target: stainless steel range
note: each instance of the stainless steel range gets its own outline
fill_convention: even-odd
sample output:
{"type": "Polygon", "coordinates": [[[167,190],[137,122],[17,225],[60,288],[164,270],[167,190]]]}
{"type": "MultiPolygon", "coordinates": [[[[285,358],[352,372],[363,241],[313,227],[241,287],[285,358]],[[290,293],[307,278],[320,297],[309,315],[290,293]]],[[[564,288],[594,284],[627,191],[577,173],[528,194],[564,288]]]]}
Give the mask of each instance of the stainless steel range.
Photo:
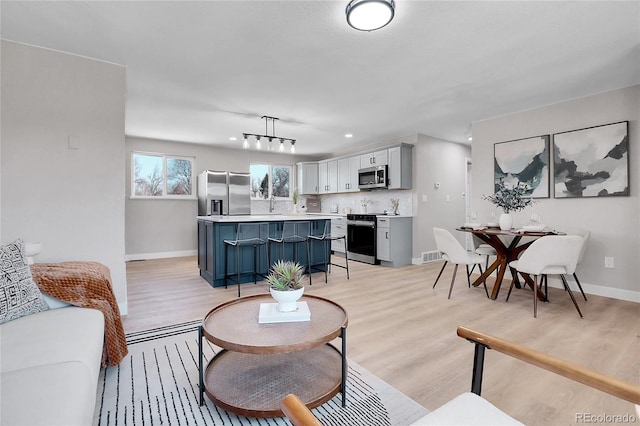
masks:
{"type": "Polygon", "coordinates": [[[376,244],[377,237],[376,232],[376,214],[347,214],[347,245],[348,249],[347,254],[349,259],[371,264],[377,264],[376,253],[377,255],[376,244]]]}

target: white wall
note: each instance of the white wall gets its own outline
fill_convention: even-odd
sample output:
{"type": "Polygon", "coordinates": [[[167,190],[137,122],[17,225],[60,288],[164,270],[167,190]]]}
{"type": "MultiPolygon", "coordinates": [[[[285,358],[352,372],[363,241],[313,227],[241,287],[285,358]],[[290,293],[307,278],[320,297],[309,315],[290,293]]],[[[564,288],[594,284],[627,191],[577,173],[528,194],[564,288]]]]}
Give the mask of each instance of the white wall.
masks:
{"type": "MultiPolygon", "coordinates": [[[[295,181],[295,162],[305,160],[301,157],[287,154],[261,152],[253,150],[237,150],[218,148],[199,144],[183,143],[131,137],[126,137],[126,154],[122,156],[126,164],[126,205],[125,212],[126,234],[126,251],[127,259],[144,259],[160,257],[195,255],[197,248],[197,217],[198,213],[197,200],[139,199],[131,199],[131,152],[136,151],[151,152],[196,157],[196,175],[206,170],[249,171],[250,163],[260,163],[292,166],[292,180],[295,181]]],[[[268,211],[269,201],[252,201],[252,211],[268,211]]],[[[275,212],[289,211],[292,204],[278,201],[275,212]]]]}
{"type": "Polygon", "coordinates": [[[471,157],[471,150],[469,146],[419,134],[413,151],[414,159],[414,199],[413,203],[415,217],[413,223],[413,255],[414,259],[420,258],[422,252],[437,250],[432,228],[437,227],[448,229],[464,245],[465,233],[456,232],[455,228],[461,226],[465,221],[465,179],[466,159],[471,157]],[[434,187],[437,181],[439,188],[434,187]],[[427,201],[423,201],[423,194],[427,201]]]}
{"type": "MultiPolygon", "coordinates": [[[[558,230],[580,227],[591,229],[592,235],[583,263],[578,267],[578,274],[587,292],[625,299],[640,301],[640,287],[638,279],[640,275],[640,209],[639,205],[640,137],[639,131],[640,103],[640,85],[630,87],[480,122],[473,123],[473,202],[481,222],[487,222],[494,205],[482,200],[482,195],[493,193],[493,143],[546,134],[550,134],[628,120],[630,141],[630,196],[574,199],[553,199],[553,183],[551,183],[551,198],[540,200],[533,206],[514,214],[514,226],[526,224],[532,211],[539,213],[544,223],[558,230]],[[615,257],[615,269],[604,269],[604,256],[615,257]]],[[[551,181],[553,176],[553,157],[551,163],[551,181]]]]}
{"type": "Polygon", "coordinates": [[[121,66],[12,42],[2,41],[1,145],[1,190],[2,198],[0,227],[4,243],[19,237],[27,241],[43,242],[43,249],[36,262],[56,262],[78,260],[99,261],[110,268],[115,295],[122,309],[126,314],[126,277],[124,259],[124,129],[126,70],[121,66]],[[68,143],[70,136],[77,149],[70,149],[68,143]]]}

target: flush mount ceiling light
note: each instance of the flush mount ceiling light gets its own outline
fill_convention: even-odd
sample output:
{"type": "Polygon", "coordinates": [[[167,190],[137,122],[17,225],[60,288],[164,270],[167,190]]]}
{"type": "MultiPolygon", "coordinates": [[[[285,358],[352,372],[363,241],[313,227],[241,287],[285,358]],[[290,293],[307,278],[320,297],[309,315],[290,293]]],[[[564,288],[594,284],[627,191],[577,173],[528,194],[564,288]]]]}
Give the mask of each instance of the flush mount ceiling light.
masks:
{"type": "Polygon", "coordinates": [[[353,0],[346,6],[346,15],[348,24],[355,29],[362,31],[373,31],[381,28],[387,25],[393,19],[395,11],[395,2],[392,0],[353,0]]]}
{"type": "Polygon", "coordinates": [[[296,140],[287,138],[279,137],[275,135],[275,121],[280,119],[276,117],[267,116],[263,116],[260,118],[265,120],[265,133],[264,135],[248,133],[243,133],[243,148],[246,149],[250,148],[249,137],[255,137],[256,141],[255,149],[260,150],[262,147],[260,140],[264,137],[268,141],[267,148],[268,152],[274,150],[273,144],[273,140],[276,139],[280,141],[279,151],[284,152],[284,142],[286,141],[290,142],[290,149],[291,153],[295,153],[295,144],[296,140]],[[270,120],[272,124],[272,134],[268,135],[268,124],[270,120]]]}

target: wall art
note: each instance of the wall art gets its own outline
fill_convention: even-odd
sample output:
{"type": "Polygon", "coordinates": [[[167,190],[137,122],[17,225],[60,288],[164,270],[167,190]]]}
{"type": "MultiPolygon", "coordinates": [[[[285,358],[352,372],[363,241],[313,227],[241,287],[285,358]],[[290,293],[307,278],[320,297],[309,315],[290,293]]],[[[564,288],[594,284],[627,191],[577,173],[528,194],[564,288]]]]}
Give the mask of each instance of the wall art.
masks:
{"type": "Polygon", "coordinates": [[[554,198],[562,198],[597,197],[616,196],[629,196],[628,121],[615,123],[571,131],[554,134],[554,198]]]}
{"type": "Polygon", "coordinates": [[[498,191],[498,183],[502,180],[507,187],[516,187],[519,183],[526,184],[529,188],[525,195],[535,198],[549,198],[549,169],[550,135],[532,137],[494,144],[494,190],[498,191]]]}

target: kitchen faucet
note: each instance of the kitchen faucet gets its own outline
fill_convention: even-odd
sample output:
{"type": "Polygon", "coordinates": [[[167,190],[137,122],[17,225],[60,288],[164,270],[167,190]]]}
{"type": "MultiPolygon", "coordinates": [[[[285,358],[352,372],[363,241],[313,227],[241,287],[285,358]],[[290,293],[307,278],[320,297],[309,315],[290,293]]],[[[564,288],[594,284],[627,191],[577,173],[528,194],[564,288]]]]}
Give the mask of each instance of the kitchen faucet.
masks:
{"type": "Polygon", "coordinates": [[[269,210],[269,212],[273,212],[275,208],[275,204],[276,198],[275,200],[275,195],[273,192],[272,195],[270,199],[269,210]]]}

